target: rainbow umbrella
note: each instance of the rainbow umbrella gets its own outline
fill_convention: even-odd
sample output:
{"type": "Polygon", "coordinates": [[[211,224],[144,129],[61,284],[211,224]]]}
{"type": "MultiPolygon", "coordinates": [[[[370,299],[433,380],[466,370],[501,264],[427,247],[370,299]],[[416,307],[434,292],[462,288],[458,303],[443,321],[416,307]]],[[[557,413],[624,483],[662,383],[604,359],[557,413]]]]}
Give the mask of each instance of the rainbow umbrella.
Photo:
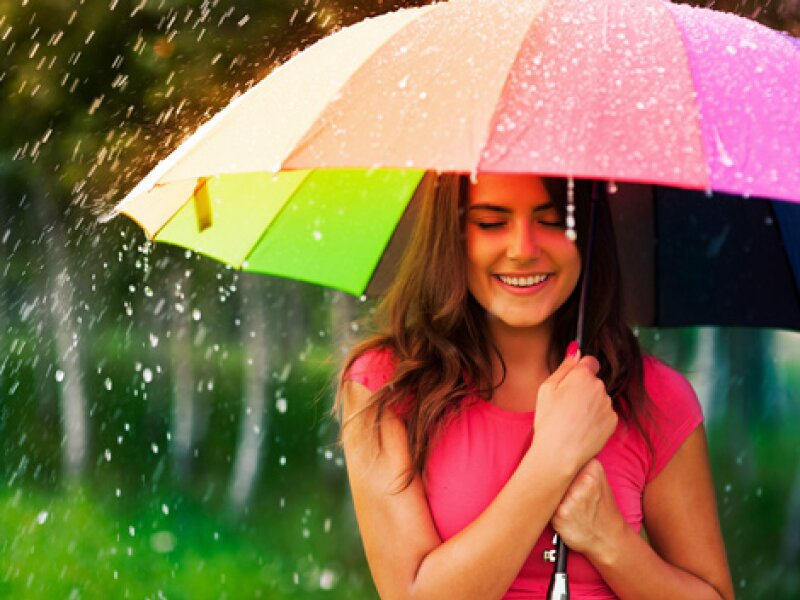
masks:
{"type": "MultiPolygon", "coordinates": [[[[654,0],[538,0],[455,0],[388,13],[340,30],[298,54],[210,119],[161,163],[114,209],[139,223],[149,238],[190,248],[241,269],[309,281],[359,295],[370,289],[387,248],[403,246],[398,225],[428,172],[508,172],[612,180],[703,192],[798,202],[800,193],[800,44],[795,39],[733,15],[654,0]]],[[[781,261],[795,286],[789,309],[799,314],[800,248],[785,244],[786,231],[796,232],[796,216],[772,219],[783,252],[781,261]]],[[[800,328],[796,313],[787,325],[800,328]]]]}

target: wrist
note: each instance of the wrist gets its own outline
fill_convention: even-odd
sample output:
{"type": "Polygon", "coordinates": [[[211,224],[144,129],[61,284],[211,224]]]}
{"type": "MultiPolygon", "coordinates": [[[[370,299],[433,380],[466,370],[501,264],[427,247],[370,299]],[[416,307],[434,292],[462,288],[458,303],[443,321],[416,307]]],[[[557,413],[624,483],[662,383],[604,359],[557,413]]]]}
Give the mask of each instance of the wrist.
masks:
{"type": "Polygon", "coordinates": [[[636,541],[641,539],[620,515],[619,519],[599,536],[596,543],[592,549],[586,552],[587,558],[597,567],[612,567],[622,562],[626,553],[636,552],[636,541]]]}
{"type": "Polygon", "coordinates": [[[534,439],[533,443],[529,448],[522,461],[532,464],[537,471],[542,472],[546,472],[549,478],[564,485],[565,490],[576,476],[581,466],[564,454],[551,451],[545,444],[539,443],[534,439]]]}

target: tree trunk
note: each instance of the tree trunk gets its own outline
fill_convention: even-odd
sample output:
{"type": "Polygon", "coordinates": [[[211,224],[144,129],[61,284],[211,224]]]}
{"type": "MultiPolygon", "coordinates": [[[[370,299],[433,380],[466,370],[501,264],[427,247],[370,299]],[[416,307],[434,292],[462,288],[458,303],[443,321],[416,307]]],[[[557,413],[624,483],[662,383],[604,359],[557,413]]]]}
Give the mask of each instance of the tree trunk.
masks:
{"type": "Polygon", "coordinates": [[[172,378],[172,465],[175,476],[182,481],[189,480],[192,474],[192,460],[196,441],[198,414],[192,360],[192,335],[191,318],[188,312],[188,304],[190,279],[181,280],[182,267],[180,265],[173,268],[170,280],[171,291],[170,326],[171,335],[169,348],[172,378]]]}
{"type": "Polygon", "coordinates": [[[59,383],[58,394],[64,451],[62,465],[67,480],[77,480],[85,471],[89,443],[88,438],[89,433],[86,396],[84,391],[79,328],[74,316],[74,289],[70,273],[72,271],[67,241],[61,218],[52,205],[52,201],[44,190],[34,188],[32,200],[39,226],[46,234],[45,284],[48,315],[54,337],[56,354],[56,379],[59,383]]]}
{"type": "Polygon", "coordinates": [[[785,565],[795,565],[800,564],[800,463],[796,469],[789,499],[789,504],[787,512],[787,521],[783,531],[782,563],[785,565]]]}
{"type": "Polygon", "coordinates": [[[344,292],[334,291],[331,296],[331,317],[332,337],[334,348],[334,355],[336,362],[340,365],[354,345],[357,335],[358,300],[353,296],[344,292]]]}
{"type": "Polygon", "coordinates": [[[715,359],[716,337],[716,329],[706,327],[698,329],[695,347],[695,353],[688,372],[688,376],[698,396],[706,419],[711,421],[720,409],[719,403],[714,394],[720,375],[715,359]]]}
{"type": "Polygon", "coordinates": [[[237,448],[233,471],[228,491],[229,505],[232,512],[237,515],[245,511],[257,482],[265,452],[263,446],[270,427],[270,409],[265,403],[270,370],[270,353],[264,296],[266,292],[267,280],[259,276],[242,273],[240,281],[242,308],[242,320],[241,327],[244,351],[244,393],[237,448]]]}

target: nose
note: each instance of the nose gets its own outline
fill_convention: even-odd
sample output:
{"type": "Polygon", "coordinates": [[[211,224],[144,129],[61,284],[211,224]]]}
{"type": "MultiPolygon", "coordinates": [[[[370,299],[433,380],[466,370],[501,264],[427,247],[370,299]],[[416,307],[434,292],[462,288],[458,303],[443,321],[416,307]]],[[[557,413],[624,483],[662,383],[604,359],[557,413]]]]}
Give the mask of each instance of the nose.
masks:
{"type": "Polygon", "coordinates": [[[507,249],[507,257],[512,260],[519,261],[525,261],[537,258],[541,255],[541,249],[538,242],[534,224],[526,220],[516,220],[512,229],[509,242],[507,249]]]}

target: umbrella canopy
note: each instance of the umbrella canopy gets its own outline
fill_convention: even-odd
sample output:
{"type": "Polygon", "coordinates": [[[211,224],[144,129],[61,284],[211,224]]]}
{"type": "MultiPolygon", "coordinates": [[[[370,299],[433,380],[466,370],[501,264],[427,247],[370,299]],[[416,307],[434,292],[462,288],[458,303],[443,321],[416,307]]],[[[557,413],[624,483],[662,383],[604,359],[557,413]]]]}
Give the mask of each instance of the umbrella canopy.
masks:
{"type": "MultiPolygon", "coordinates": [[[[300,53],[215,116],[150,173],[115,209],[139,222],[151,239],[187,246],[239,268],[305,280],[359,294],[367,290],[386,247],[402,247],[401,217],[427,171],[529,173],[622,181],[800,202],[800,61],[798,41],[735,16],[653,0],[630,1],[510,0],[456,0],[377,16],[337,32],[300,53]]],[[[789,274],[782,289],[797,309],[799,270],[781,236],[774,247],[789,274]]],[[[672,301],[657,294],[668,285],[684,296],[688,291],[654,278],[650,315],[672,301]]],[[[773,208],[764,202],[773,231],[796,233],[796,217],[775,217],[773,208]]],[[[748,283],[756,293],[764,289],[758,280],[772,277],[774,263],[752,263],[760,278],[748,283]]],[[[653,230],[653,238],[664,242],[666,233],[653,230]]],[[[699,260],[682,263],[696,271],[699,260]]],[[[671,241],[691,237],[669,233],[671,241]]],[[[715,198],[713,205],[734,205],[715,198]]],[[[800,327],[796,320],[782,326],[800,327]]],[[[651,215],[661,215],[652,203],[651,215]]]]}

